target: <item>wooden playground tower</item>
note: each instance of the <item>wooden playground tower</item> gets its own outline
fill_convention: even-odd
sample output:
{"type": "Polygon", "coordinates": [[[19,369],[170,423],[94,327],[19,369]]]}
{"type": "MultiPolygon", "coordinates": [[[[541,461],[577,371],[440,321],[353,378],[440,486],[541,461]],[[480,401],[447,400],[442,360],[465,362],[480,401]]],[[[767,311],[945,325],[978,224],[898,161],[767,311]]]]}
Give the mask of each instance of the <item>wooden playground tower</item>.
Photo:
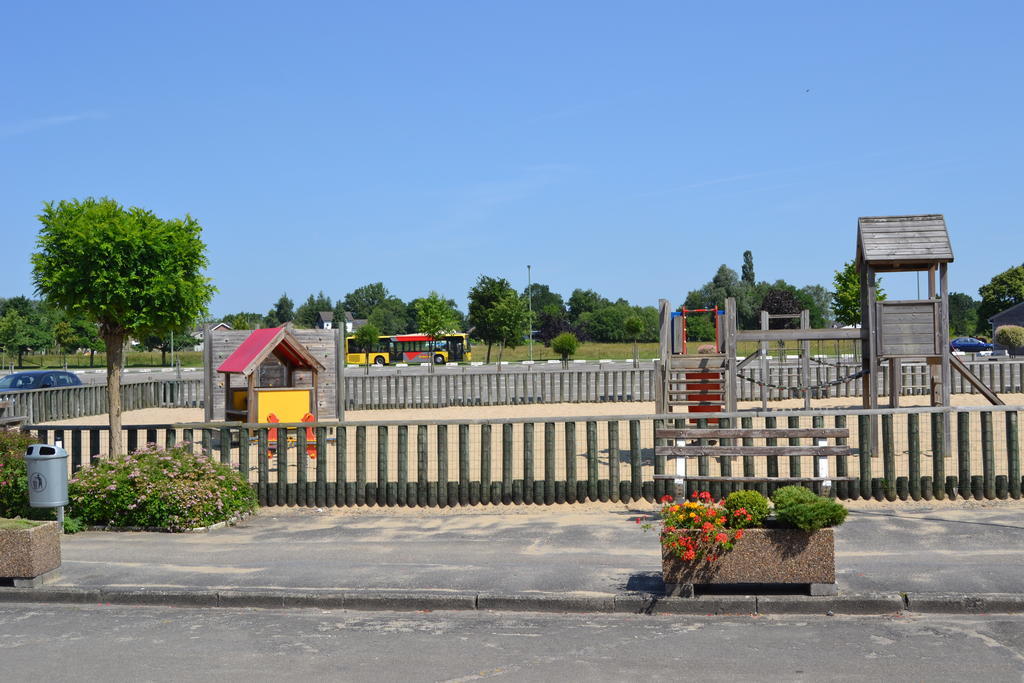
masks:
{"type": "Polygon", "coordinates": [[[655,377],[658,414],[680,411],[694,413],[736,412],[737,374],[745,366],[758,360],[762,365],[762,378],[767,377],[767,346],[768,342],[799,343],[801,348],[801,389],[806,407],[810,408],[810,341],[860,340],[863,369],[848,380],[862,380],[864,408],[879,408],[879,368],[888,363],[890,379],[889,406],[898,407],[901,390],[901,362],[923,359],[929,368],[932,406],[949,406],[952,370],[956,370],[993,404],[1002,405],[1002,401],[950,352],[948,340],[948,265],[954,259],[944,219],[942,215],[915,215],[911,216],[863,217],[858,220],[856,263],[860,278],[862,322],[861,329],[833,328],[812,330],[806,310],[800,315],[801,329],[770,330],[768,315],[762,311],[761,330],[738,330],[735,301],[728,298],[724,312],[724,333],[717,337],[714,354],[690,354],[679,335],[683,326],[676,324],[668,300],[660,300],[660,361],[655,377]],[[928,299],[877,302],[876,274],[885,272],[928,272],[928,299]],[[738,342],[758,342],[758,349],[743,359],[737,357],[738,342]]]}

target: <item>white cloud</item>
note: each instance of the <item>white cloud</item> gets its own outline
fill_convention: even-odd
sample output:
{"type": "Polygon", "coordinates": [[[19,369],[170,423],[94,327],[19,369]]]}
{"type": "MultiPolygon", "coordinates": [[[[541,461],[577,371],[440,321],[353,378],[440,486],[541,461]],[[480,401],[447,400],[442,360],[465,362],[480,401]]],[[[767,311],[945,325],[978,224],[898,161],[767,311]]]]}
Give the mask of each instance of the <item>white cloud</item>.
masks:
{"type": "Polygon", "coordinates": [[[43,117],[14,123],[0,124],[0,138],[11,137],[22,135],[44,129],[66,125],[89,120],[99,120],[105,118],[104,114],[97,112],[86,112],[77,114],[43,117]]]}

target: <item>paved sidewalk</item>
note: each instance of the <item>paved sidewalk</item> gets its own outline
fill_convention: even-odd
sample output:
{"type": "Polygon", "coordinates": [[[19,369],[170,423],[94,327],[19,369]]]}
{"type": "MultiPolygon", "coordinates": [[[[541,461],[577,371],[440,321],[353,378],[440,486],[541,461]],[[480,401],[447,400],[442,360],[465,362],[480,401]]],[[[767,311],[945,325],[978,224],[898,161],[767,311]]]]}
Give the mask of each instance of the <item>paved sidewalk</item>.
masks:
{"type": "Polygon", "coordinates": [[[63,564],[56,579],[36,588],[0,588],[0,601],[46,601],[197,605],[342,607],[356,609],[512,609],[570,611],[659,611],[701,613],[890,613],[904,610],[942,612],[1024,612],[1024,502],[1007,502],[971,508],[949,506],[854,509],[837,534],[838,597],[815,597],[787,595],[706,595],[693,599],[661,598],[660,553],[656,535],[642,532],[633,519],[655,507],[650,505],[525,506],[445,510],[405,509],[267,509],[237,525],[204,533],[88,532],[63,537],[63,564]]]}

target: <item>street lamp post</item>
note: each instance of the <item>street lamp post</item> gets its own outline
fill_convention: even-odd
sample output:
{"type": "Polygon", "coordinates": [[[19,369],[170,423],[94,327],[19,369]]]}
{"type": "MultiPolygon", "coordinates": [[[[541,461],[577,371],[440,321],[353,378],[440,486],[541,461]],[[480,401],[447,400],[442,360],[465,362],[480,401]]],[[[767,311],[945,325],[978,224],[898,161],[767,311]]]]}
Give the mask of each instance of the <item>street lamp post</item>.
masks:
{"type": "Polygon", "coordinates": [[[529,360],[533,362],[533,325],[534,323],[532,315],[532,286],[531,267],[528,263],[528,301],[529,323],[529,360]]]}

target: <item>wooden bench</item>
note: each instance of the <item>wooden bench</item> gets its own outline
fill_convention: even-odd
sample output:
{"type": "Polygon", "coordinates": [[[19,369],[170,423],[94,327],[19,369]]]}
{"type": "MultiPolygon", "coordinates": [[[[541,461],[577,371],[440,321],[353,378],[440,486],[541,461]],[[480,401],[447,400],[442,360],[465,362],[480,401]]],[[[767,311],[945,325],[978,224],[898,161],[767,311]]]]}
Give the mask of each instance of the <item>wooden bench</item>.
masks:
{"type": "Polygon", "coordinates": [[[654,479],[673,480],[680,484],[686,481],[719,482],[736,482],[817,483],[827,487],[837,481],[857,481],[858,477],[829,475],[828,458],[836,456],[852,455],[855,450],[845,445],[828,445],[828,439],[849,439],[849,430],[843,428],[666,428],[655,430],[655,438],[674,441],[676,445],[662,445],[654,447],[656,455],[679,459],[682,466],[675,474],[657,474],[654,479]],[[732,457],[736,456],[755,457],[787,456],[794,457],[811,456],[817,459],[815,465],[816,476],[727,476],[691,475],[687,473],[686,463],[688,459],[704,457],[732,457]],[[764,439],[805,439],[813,440],[810,445],[735,445],[743,440],[764,439]]]}

